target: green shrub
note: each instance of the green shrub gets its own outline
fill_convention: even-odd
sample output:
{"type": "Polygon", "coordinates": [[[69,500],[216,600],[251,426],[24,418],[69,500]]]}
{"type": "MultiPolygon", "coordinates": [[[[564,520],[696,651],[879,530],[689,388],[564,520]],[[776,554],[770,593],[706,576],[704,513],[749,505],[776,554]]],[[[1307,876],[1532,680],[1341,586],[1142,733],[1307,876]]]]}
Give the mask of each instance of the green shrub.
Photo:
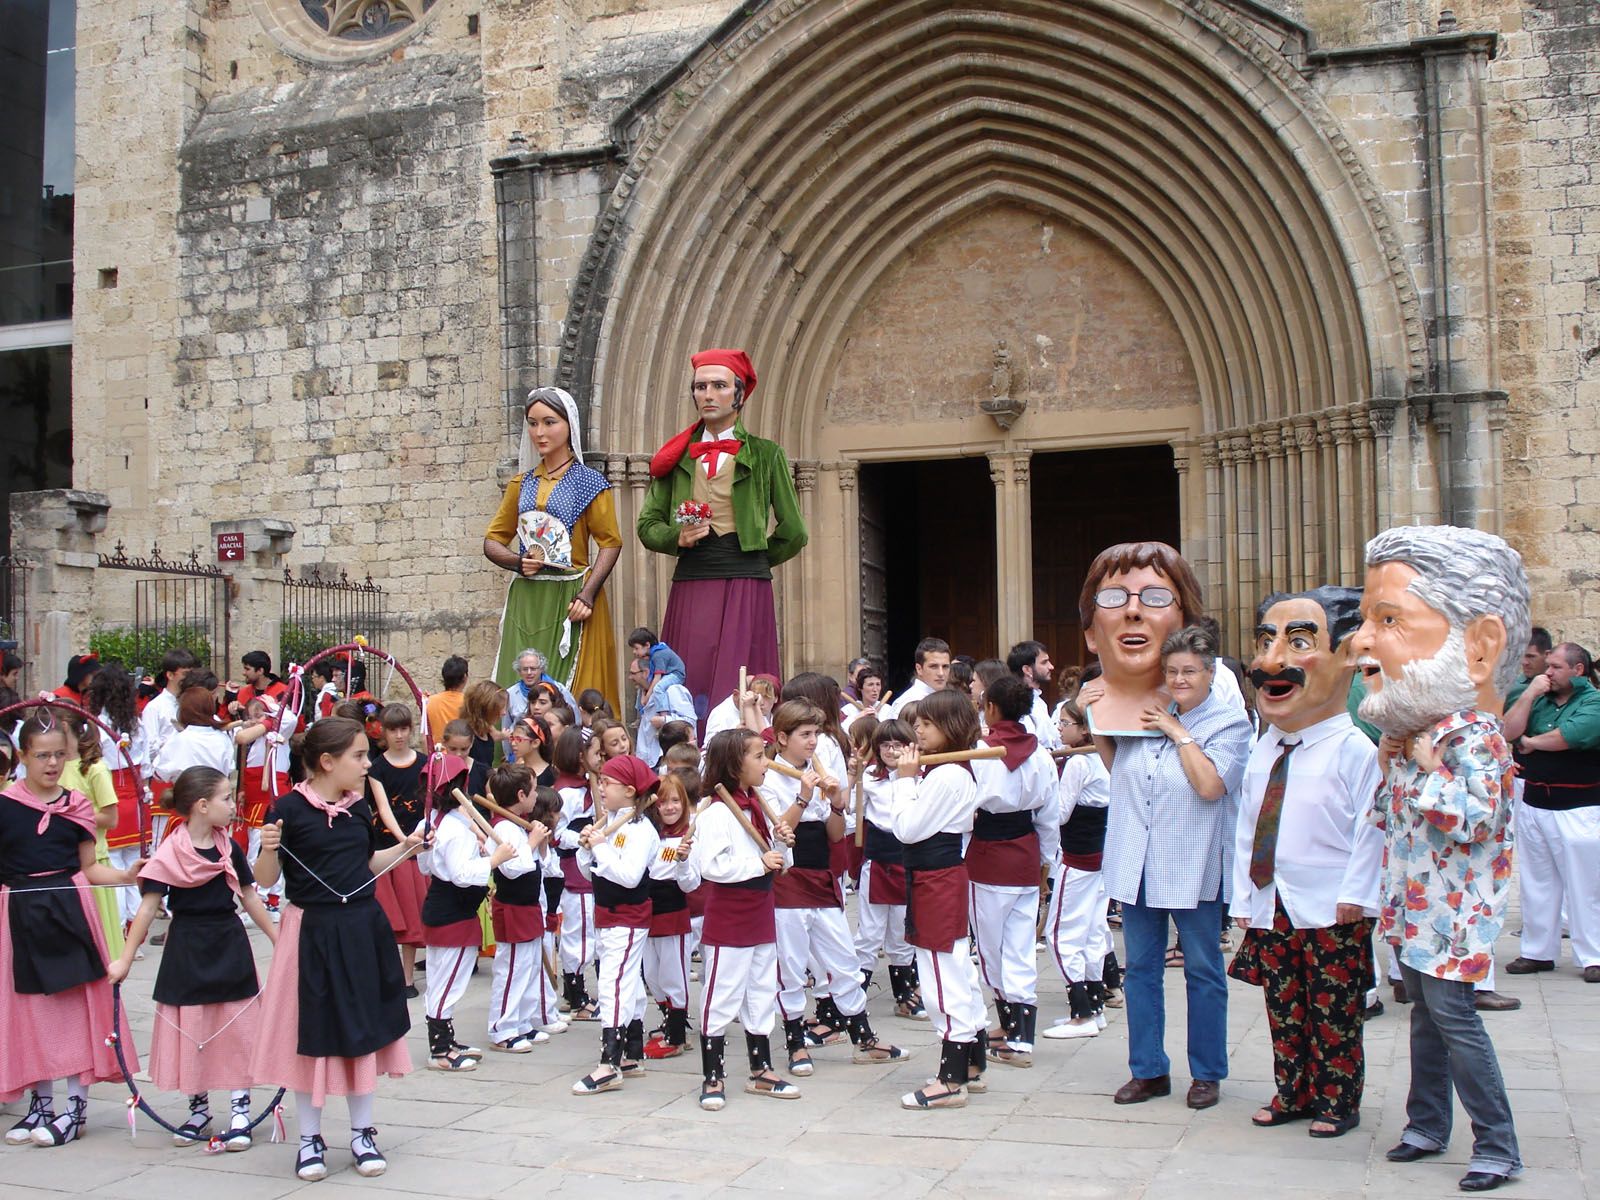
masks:
{"type": "Polygon", "coordinates": [[[285,668],[292,663],[302,664],[318,653],[340,643],[326,633],[286,621],[281,627],[278,662],[285,668]]]}
{"type": "Polygon", "coordinates": [[[159,668],[160,660],[169,649],[180,647],[190,650],[204,665],[212,662],[213,652],[207,631],[199,626],[176,624],[156,629],[138,629],[126,627],[105,627],[94,630],[89,640],[89,650],[102,659],[118,659],[136,673],[151,673],[159,668]]]}

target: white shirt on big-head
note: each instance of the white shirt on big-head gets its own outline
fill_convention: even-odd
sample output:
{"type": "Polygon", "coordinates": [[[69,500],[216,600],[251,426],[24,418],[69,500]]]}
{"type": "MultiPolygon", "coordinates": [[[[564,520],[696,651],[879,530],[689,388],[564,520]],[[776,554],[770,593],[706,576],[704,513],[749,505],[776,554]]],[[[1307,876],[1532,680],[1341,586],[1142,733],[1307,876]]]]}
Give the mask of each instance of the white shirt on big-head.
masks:
{"type": "Polygon", "coordinates": [[[1283,733],[1270,725],[1254,745],[1247,763],[1236,830],[1231,914],[1248,918],[1253,928],[1271,929],[1279,896],[1295,929],[1333,926],[1338,903],[1360,905],[1368,916],[1377,916],[1384,837],[1368,816],[1382,779],[1374,744],[1355,726],[1347,713],[1341,712],[1298,733],[1283,733]],[[1273,766],[1287,741],[1299,741],[1290,757],[1274,856],[1274,881],[1257,889],[1249,877],[1257,823],[1273,766]]]}

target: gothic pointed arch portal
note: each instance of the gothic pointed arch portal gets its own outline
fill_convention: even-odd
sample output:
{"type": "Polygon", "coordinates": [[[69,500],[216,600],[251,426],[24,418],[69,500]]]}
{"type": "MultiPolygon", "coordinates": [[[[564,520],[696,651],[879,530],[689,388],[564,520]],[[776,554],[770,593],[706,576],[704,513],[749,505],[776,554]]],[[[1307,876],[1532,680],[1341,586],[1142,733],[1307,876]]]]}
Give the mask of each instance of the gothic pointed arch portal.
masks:
{"type": "MultiPolygon", "coordinates": [[[[612,452],[647,453],[686,422],[686,355],[703,343],[747,346],[763,374],[752,425],[789,449],[814,532],[812,547],[779,579],[786,662],[844,661],[854,650],[860,581],[854,533],[860,461],[989,454],[995,483],[999,578],[1020,583],[1000,606],[1000,642],[1031,635],[1027,459],[1033,451],[1170,441],[1181,477],[1185,550],[1203,573],[1213,609],[1237,632],[1264,589],[1355,577],[1361,543],[1388,513],[1380,476],[1390,408],[1426,371],[1425,334],[1402,254],[1355,156],[1303,77],[1304,31],[1246,0],[1010,0],[982,9],[909,0],[778,0],[696,54],[635,124],[589,276],[608,281],[572,328],[566,354],[589,359],[593,418],[612,452]],[[1080,337],[1075,354],[1131,364],[1156,345],[1166,374],[1132,371],[1127,395],[1062,379],[1059,337],[1017,324],[1022,315],[1064,316],[1099,284],[1136,298],[1123,325],[1148,337],[1080,337]],[[989,351],[952,373],[936,352],[971,328],[1010,358],[1005,385],[1030,399],[1030,409],[1004,431],[977,406],[995,390],[989,351]],[[886,337],[894,346],[922,318],[928,369],[908,387],[861,369],[886,337]],[[962,297],[987,247],[1025,273],[1047,260],[1033,293],[962,297]],[[895,303],[897,286],[943,245],[947,294],[923,313],[895,303]]],[[[637,560],[623,609],[648,616],[665,590],[663,564],[637,560]]]]}

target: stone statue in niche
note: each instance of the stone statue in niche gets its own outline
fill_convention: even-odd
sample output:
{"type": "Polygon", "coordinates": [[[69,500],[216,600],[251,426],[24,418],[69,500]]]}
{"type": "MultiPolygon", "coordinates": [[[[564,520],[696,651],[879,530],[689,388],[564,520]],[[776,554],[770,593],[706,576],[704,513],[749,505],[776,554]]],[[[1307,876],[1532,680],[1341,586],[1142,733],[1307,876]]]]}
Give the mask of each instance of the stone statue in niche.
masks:
{"type": "Polygon", "coordinates": [[[1025,396],[1013,396],[1013,368],[1006,340],[1001,338],[997,343],[993,356],[990,384],[991,398],[980,402],[981,410],[993,418],[1001,430],[1009,430],[1026,409],[1027,403],[1025,396]]]}

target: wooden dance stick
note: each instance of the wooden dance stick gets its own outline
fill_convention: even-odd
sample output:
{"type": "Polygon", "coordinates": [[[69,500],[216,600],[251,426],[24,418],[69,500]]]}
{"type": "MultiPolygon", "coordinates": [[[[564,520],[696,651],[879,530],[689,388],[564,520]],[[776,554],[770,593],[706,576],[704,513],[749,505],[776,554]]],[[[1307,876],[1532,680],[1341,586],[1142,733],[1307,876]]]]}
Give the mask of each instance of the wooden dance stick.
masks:
{"type": "Polygon", "coordinates": [[[996,760],[1005,758],[1006,750],[1004,746],[985,746],[967,750],[921,755],[920,766],[928,767],[951,763],[959,763],[980,760],[996,760]]]}
{"type": "MultiPolygon", "coordinates": [[[[803,780],[805,770],[795,767],[780,757],[769,760],[768,768],[782,775],[795,780],[803,780]]],[[[820,786],[826,790],[837,786],[838,782],[820,770],[819,766],[814,763],[812,768],[819,776],[820,786]]]]}
{"type": "Polygon", "coordinates": [[[1093,752],[1098,748],[1091,742],[1086,745],[1068,748],[1057,748],[1050,751],[1051,757],[1058,761],[1077,755],[1093,752]]]}
{"type": "Polygon", "coordinates": [[[614,820],[604,827],[599,837],[599,841],[608,841],[615,832],[634,818],[646,812],[656,800],[653,792],[642,804],[626,808],[620,812],[614,820]]]}
{"type": "Polygon", "coordinates": [[[748,688],[747,668],[744,666],[739,667],[738,682],[738,697],[737,706],[742,714],[742,708],[744,701],[745,694],[748,688]]]}
{"type": "Polygon", "coordinates": [[[864,818],[865,800],[864,771],[862,775],[858,777],[855,786],[855,820],[856,824],[854,836],[855,846],[859,849],[864,847],[865,829],[866,822],[864,818]]]}
{"type": "Polygon", "coordinates": [[[534,823],[502,807],[488,797],[482,795],[473,797],[477,804],[492,813],[514,824],[528,832],[532,832],[534,823]]]}
{"type": "Polygon", "coordinates": [[[452,790],[452,794],[463,811],[478,829],[491,841],[497,846],[503,844],[491,826],[462,791],[458,788],[452,790]]]}
{"type": "Polygon", "coordinates": [[[769,842],[756,829],[745,813],[734,800],[724,785],[718,783],[715,788],[716,798],[728,808],[747,835],[756,843],[763,855],[772,849],[769,842]]]}

